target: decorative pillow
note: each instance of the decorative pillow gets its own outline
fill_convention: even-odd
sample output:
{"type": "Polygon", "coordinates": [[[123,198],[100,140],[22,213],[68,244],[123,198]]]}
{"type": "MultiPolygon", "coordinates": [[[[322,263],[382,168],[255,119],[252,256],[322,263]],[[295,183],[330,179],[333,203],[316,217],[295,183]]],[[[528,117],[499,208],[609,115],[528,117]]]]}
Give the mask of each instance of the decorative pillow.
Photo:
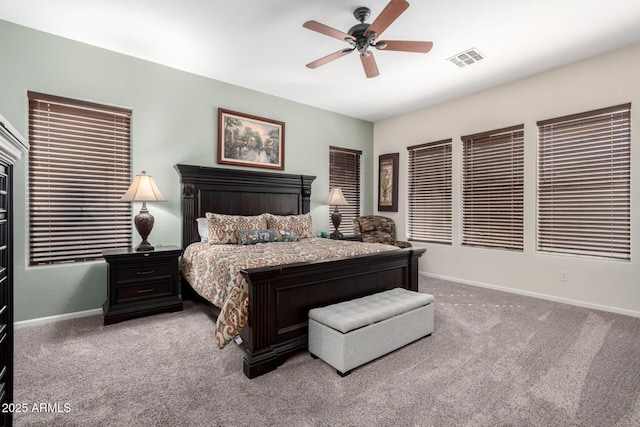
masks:
{"type": "Polygon", "coordinates": [[[269,214],[265,214],[267,217],[267,228],[272,229],[296,229],[299,239],[314,237],[314,235],[311,213],[306,214],[284,216],[269,214]]]}
{"type": "Polygon", "coordinates": [[[248,245],[260,243],[279,242],[287,242],[298,241],[298,235],[295,229],[261,229],[259,230],[238,230],[237,233],[239,245],[248,245]]]}
{"type": "Polygon", "coordinates": [[[237,230],[267,229],[267,225],[266,216],[263,214],[255,216],[244,216],[217,214],[209,212],[205,214],[208,221],[208,242],[211,244],[238,244],[237,230]]]}
{"type": "Polygon", "coordinates": [[[208,240],[209,228],[209,224],[207,219],[205,218],[198,218],[196,219],[197,223],[197,227],[201,242],[207,242],[208,240]]]}

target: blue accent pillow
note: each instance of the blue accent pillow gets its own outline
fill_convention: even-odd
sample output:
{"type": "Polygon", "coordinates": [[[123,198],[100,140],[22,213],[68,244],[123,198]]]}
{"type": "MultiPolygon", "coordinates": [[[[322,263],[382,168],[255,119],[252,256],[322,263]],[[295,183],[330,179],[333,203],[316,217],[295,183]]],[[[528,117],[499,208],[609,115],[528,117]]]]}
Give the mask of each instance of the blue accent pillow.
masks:
{"type": "Polygon", "coordinates": [[[260,243],[279,242],[291,242],[299,240],[297,231],[294,229],[253,229],[251,230],[237,230],[238,244],[241,245],[248,245],[260,243]]]}

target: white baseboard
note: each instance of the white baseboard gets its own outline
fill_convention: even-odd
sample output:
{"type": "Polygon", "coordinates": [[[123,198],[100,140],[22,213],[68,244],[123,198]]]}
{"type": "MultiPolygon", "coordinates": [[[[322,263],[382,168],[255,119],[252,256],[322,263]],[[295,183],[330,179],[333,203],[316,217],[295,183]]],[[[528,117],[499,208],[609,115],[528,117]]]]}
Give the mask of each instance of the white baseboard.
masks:
{"type": "Polygon", "coordinates": [[[104,311],[100,308],[94,309],[77,312],[51,316],[33,319],[22,321],[14,322],[14,328],[17,329],[32,326],[43,324],[84,317],[96,315],[101,315],[104,311]]]}
{"type": "Polygon", "coordinates": [[[547,300],[587,308],[615,313],[640,318],[640,311],[629,310],[616,307],[589,303],[581,301],[533,292],[499,286],[480,282],[472,281],[451,277],[422,272],[418,272],[421,276],[451,281],[468,285],[486,288],[506,292],[547,300]]]}

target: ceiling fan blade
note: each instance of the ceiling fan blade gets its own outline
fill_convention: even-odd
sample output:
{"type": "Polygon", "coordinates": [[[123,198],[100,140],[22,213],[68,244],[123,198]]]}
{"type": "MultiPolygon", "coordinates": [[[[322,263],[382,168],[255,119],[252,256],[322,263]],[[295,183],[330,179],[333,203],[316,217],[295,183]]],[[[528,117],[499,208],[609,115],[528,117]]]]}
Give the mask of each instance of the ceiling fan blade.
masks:
{"type": "Polygon", "coordinates": [[[355,37],[326,25],[313,20],[311,20],[304,23],[303,27],[320,33],[343,41],[348,39],[355,40],[355,37]]]}
{"type": "Polygon", "coordinates": [[[325,56],[317,60],[310,63],[306,64],[306,67],[313,69],[317,68],[352,52],[355,49],[344,49],[325,56]]]}
{"type": "Polygon", "coordinates": [[[372,78],[378,76],[379,72],[373,53],[369,51],[368,56],[360,55],[361,61],[365,71],[367,78],[372,78]]]}
{"type": "Polygon", "coordinates": [[[392,51],[414,52],[417,53],[427,53],[431,50],[433,46],[433,42],[419,41],[413,41],[381,40],[376,43],[375,47],[379,50],[392,51]]]}
{"type": "Polygon", "coordinates": [[[392,23],[409,7],[409,3],[405,0],[391,0],[376,19],[372,23],[365,32],[365,36],[368,36],[370,32],[375,32],[378,38],[387,27],[392,23]]]}

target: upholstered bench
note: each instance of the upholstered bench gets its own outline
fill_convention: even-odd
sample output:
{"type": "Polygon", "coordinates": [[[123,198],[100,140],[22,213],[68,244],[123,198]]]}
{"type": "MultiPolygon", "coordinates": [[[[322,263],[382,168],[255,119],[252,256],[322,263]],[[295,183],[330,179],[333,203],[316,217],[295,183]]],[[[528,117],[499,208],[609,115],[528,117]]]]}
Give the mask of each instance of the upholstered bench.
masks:
{"type": "Polygon", "coordinates": [[[402,288],[394,289],[320,308],[309,310],[309,338],[308,349],[312,356],[320,358],[335,368],[342,377],[349,374],[351,370],[425,336],[430,335],[434,328],[434,296],[407,290],[402,288]]]}

